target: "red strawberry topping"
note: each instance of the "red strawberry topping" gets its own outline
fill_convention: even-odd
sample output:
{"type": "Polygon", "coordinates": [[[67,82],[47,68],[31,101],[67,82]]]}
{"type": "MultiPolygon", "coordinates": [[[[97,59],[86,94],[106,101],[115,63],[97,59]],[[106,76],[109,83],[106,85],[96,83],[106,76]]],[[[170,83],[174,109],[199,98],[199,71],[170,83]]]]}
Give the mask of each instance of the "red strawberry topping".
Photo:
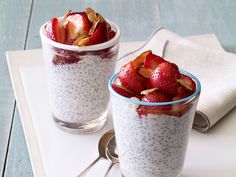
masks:
{"type": "Polygon", "coordinates": [[[139,93],[143,90],[142,79],[136,72],[136,71],[132,65],[130,64],[132,63],[127,63],[129,64],[124,65],[121,69],[118,75],[118,77],[122,85],[128,89],[136,93],[137,94],[141,94],[139,93]]]}
{"type": "Polygon", "coordinates": [[[144,64],[145,69],[146,68],[149,68],[154,70],[158,65],[164,62],[165,62],[165,60],[159,56],[155,55],[156,54],[149,53],[146,57],[144,64]]]}
{"type": "MultiPolygon", "coordinates": [[[[136,109],[141,119],[143,115],[152,114],[168,113],[170,110],[170,106],[145,106],[141,105],[136,109]]],[[[172,97],[164,92],[156,91],[157,92],[152,92],[142,97],[141,101],[148,102],[167,102],[172,101],[172,97]]]]}
{"type": "Polygon", "coordinates": [[[91,36],[87,44],[85,45],[93,45],[105,42],[107,38],[107,27],[106,22],[100,22],[98,25],[97,29],[95,31],[91,36]]]}
{"type": "Polygon", "coordinates": [[[148,102],[167,102],[172,101],[172,97],[169,95],[163,92],[157,91],[153,92],[151,92],[146,95],[142,97],[141,101],[148,102]]]}
{"type": "Polygon", "coordinates": [[[91,26],[91,24],[87,17],[85,12],[78,12],[76,13],[72,13],[68,16],[66,20],[67,20],[66,31],[67,29],[67,44],[71,44],[79,35],[87,35],[91,26]]]}
{"type": "Polygon", "coordinates": [[[196,89],[196,85],[194,81],[189,77],[185,75],[181,74],[180,75],[180,79],[178,79],[178,82],[186,88],[192,91],[194,91],[196,89]]]}
{"type": "Polygon", "coordinates": [[[151,79],[144,79],[143,81],[143,85],[145,89],[149,89],[153,88],[153,86],[150,80],[151,79]]]}
{"type": "Polygon", "coordinates": [[[133,97],[136,95],[130,91],[122,86],[123,85],[112,84],[112,88],[118,93],[123,96],[127,97],[131,98],[129,97],[133,97]]]}
{"type": "MultiPolygon", "coordinates": [[[[124,96],[130,97],[134,97],[138,98],[143,102],[155,102],[155,103],[176,101],[187,97],[193,94],[196,89],[196,85],[194,81],[188,76],[180,73],[177,64],[171,63],[156,55],[152,54],[152,51],[149,50],[144,52],[137,57],[132,61],[122,67],[118,75],[118,77],[122,85],[123,89],[120,89],[117,85],[113,86],[113,89],[124,96]],[[133,92],[133,94],[129,94],[133,92]]],[[[191,108],[191,105],[186,105],[181,102],[180,103],[170,104],[160,106],[146,106],[142,104],[139,105],[136,110],[140,118],[142,118],[149,114],[163,114],[180,117],[187,111],[191,108]]]]}
{"type": "Polygon", "coordinates": [[[163,62],[152,72],[150,80],[152,84],[154,87],[159,89],[162,91],[172,95],[176,95],[177,91],[177,88],[178,84],[177,79],[179,75],[179,72],[174,65],[168,62],[163,62]]]}
{"type": "Polygon", "coordinates": [[[52,19],[47,23],[46,28],[46,30],[45,28],[48,37],[54,41],[61,43],[64,43],[66,36],[66,31],[63,25],[63,22],[57,18],[54,18],[52,19]]]}
{"type": "Polygon", "coordinates": [[[112,30],[109,30],[107,34],[107,40],[109,40],[113,38],[115,36],[116,32],[112,30]]]}
{"type": "Polygon", "coordinates": [[[132,65],[136,70],[137,68],[142,66],[145,60],[147,55],[151,53],[151,51],[149,50],[147,51],[146,51],[142,53],[132,61],[131,62],[132,65]]]}

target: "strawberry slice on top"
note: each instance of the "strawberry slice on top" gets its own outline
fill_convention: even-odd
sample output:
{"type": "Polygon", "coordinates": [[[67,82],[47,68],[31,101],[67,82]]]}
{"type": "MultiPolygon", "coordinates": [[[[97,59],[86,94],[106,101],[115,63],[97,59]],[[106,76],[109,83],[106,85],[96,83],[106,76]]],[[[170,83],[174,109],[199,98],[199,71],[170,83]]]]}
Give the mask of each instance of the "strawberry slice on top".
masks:
{"type": "Polygon", "coordinates": [[[180,74],[180,79],[178,79],[178,82],[186,88],[190,90],[190,91],[194,91],[196,89],[196,85],[194,81],[189,77],[183,74],[180,74]]]}
{"type": "Polygon", "coordinates": [[[107,41],[107,26],[106,22],[100,22],[97,27],[93,34],[91,35],[87,44],[85,45],[93,45],[105,42],[107,41]]]}
{"type": "Polygon", "coordinates": [[[153,91],[155,92],[151,92],[147,94],[142,97],[141,101],[148,102],[167,102],[172,101],[172,96],[169,95],[163,92],[159,91],[153,91]]]}
{"type": "Polygon", "coordinates": [[[73,13],[70,13],[66,19],[67,21],[66,27],[67,33],[67,43],[69,44],[73,42],[79,35],[87,35],[90,29],[91,25],[90,21],[89,21],[85,12],[77,12],[73,13]]]}
{"type": "Polygon", "coordinates": [[[64,43],[66,38],[66,29],[64,27],[64,21],[62,19],[56,18],[54,18],[50,20],[47,24],[45,29],[46,31],[47,36],[52,40],[60,43],[64,43]]]}
{"type": "MultiPolygon", "coordinates": [[[[139,115],[141,119],[143,115],[151,114],[168,113],[169,109],[170,111],[170,106],[147,106],[141,105],[137,107],[137,112],[139,115]]],[[[141,101],[146,102],[167,102],[172,101],[172,96],[169,95],[161,91],[154,91],[156,92],[151,92],[142,97],[141,101]]]]}
{"type": "Polygon", "coordinates": [[[144,64],[145,69],[146,68],[153,69],[153,70],[160,64],[164,62],[165,62],[165,60],[159,56],[152,53],[149,53],[146,57],[144,64]]]}
{"type": "Polygon", "coordinates": [[[112,88],[118,93],[123,96],[128,97],[130,98],[135,96],[136,95],[121,85],[116,84],[112,84],[112,88]]]}
{"type": "Polygon", "coordinates": [[[144,90],[142,82],[142,77],[137,74],[135,69],[130,62],[129,63],[123,66],[120,70],[118,77],[120,81],[123,86],[137,94],[140,94],[141,91],[144,90]]]}
{"type": "Polygon", "coordinates": [[[154,87],[159,89],[162,91],[167,93],[171,95],[176,95],[177,91],[178,84],[177,79],[178,78],[180,74],[175,65],[169,62],[164,62],[160,64],[159,64],[157,68],[151,73],[151,77],[150,80],[152,84],[154,87]]]}

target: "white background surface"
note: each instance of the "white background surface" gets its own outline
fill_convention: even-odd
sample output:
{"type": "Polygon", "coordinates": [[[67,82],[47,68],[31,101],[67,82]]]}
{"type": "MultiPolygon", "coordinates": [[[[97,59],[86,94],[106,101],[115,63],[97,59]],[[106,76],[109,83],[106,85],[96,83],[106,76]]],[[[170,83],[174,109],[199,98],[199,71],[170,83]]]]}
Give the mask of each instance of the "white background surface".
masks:
{"type": "MultiPolygon", "coordinates": [[[[71,177],[75,176],[87,166],[92,161],[98,156],[97,147],[97,143],[101,135],[107,130],[112,128],[111,113],[108,122],[104,129],[93,135],[73,135],[65,133],[55,127],[52,119],[50,115],[47,93],[45,74],[42,57],[41,50],[32,50],[30,51],[21,51],[8,53],[8,60],[13,86],[17,101],[26,138],[31,160],[34,173],[36,177],[42,177],[46,176],[51,177],[71,177]]],[[[234,109],[222,120],[206,134],[199,133],[193,130],[191,136],[188,150],[184,169],[182,177],[235,177],[236,175],[236,110],[234,109]]],[[[95,177],[103,176],[109,164],[109,161],[101,161],[89,172],[88,177],[95,177]]],[[[221,47],[214,36],[205,36],[191,38],[199,43],[203,42],[222,51],[221,47]]],[[[126,44],[121,44],[121,53],[125,53],[137,47],[141,43],[130,43],[126,44]]],[[[110,176],[115,177],[120,176],[119,171],[119,167],[115,166],[112,170],[110,176]]]]}

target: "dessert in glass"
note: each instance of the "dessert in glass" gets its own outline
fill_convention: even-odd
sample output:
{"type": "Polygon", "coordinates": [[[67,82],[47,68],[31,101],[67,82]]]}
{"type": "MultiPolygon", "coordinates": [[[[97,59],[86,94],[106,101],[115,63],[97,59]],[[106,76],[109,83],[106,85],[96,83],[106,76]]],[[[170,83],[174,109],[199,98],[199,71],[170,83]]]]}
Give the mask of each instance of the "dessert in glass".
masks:
{"type": "Polygon", "coordinates": [[[41,26],[40,33],[42,44],[44,60],[46,64],[50,106],[53,118],[57,126],[63,130],[73,133],[83,134],[95,132],[101,129],[105,125],[107,114],[107,109],[109,98],[109,91],[107,87],[107,83],[114,71],[119,47],[120,30],[117,25],[101,16],[101,15],[90,8],[86,8],[84,12],[74,12],[70,11],[62,17],[53,18],[41,26]]]}
{"type": "MultiPolygon", "coordinates": [[[[136,51],[136,58],[122,67],[118,73],[111,77],[108,85],[111,95],[113,119],[116,137],[117,146],[119,157],[121,173],[123,177],[179,177],[183,168],[186,150],[196,108],[201,88],[200,83],[196,77],[186,71],[180,70],[177,65],[168,61],[154,54],[149,50],[138,55],[136,51]]],[[[127,55],[125,59],[129,59],[135,55],[127,55]]]]}

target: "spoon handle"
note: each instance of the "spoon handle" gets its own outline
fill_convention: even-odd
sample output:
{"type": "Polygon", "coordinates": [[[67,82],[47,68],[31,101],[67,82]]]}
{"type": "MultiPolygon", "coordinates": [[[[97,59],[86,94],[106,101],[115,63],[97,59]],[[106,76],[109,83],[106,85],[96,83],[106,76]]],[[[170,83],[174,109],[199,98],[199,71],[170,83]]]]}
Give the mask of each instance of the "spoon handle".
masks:
{"type": "Polygon", "coordinates": [[[111,163],[106,172],[105,176],[103,177],[108,177],[109,174],[111,169],[115,163],[111,163]]]}
{"type": "Polygon", "coordinates": [[[100,160],[101,156],[100,156],[92,162],[87,168],[80,173],[77,177],[82,177],[88,172],[90,168],[94,165],[100,160]]]}

